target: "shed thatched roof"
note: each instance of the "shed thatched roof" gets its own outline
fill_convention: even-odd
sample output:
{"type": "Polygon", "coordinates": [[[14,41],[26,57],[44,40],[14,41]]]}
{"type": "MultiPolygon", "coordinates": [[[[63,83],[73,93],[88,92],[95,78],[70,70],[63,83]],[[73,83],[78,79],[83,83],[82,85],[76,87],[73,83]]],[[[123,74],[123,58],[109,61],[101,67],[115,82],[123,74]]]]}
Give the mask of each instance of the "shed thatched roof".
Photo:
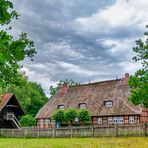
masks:
{"type": "Polygon", "coordinates": [[[129,93],[129,89],[126,78],[122,79],[113,80],[98,82],[93,83],[89,84],[85,84],[77,86],[72,86],[68,88],[65,92],[61,91],[52,97],[39,111],[36,116],[36,118],[50,118],[52,114],[57,108],[58,105],[64,105],[65,109],[70,108],[79,108],[79,104],[82,103],[86,103],[87,108],[90,112],[92,116],[103,116],[118,115],[141,114],[141,107],[132,105],[128,100],[129,93]],[[113,106],[111,107],[105,107],[103,102],[108,100],[112,100],[113,102],[113,106]]]}
{"type": "Polygon", "coordinates": [[[17,105],[21,115],[24,115],[25,114],[19,103],[14,94],[0,94],[0,113],[2,111],[4,107],[8,104],[11,99],[15,99],[15,101],[17,105]]]}

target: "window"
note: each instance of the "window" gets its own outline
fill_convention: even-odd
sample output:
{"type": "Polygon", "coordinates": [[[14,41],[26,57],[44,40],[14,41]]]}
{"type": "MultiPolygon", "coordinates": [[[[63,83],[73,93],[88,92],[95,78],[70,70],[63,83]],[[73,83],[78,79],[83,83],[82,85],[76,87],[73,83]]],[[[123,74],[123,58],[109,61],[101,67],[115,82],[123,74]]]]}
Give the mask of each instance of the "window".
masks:
{"type": "Polygon", "coordinates": [[[124,124],[124,117],[118,117],[118,123],[120,124],[124,124]]]}
{"type": "Polygon", "coordinates": [[[108,117],[108,124],[113,124],[113,118],[112,117],[108,117]]]}
{"type": "Polygon", "coordinates": [[[112,107],[113,105],[113,101],[104,101],[104,105],[107,107],[112,107]]]}
{"type": "Polygon", "coordinates": [[[118,124],[118,117],[113,117],[113,122],[114,124],[118,124]]]}
{"type": "Polygon", "coordinates": [[[134,116],[129,116],[129,123],[134,123],[135,121],[134,116]]]}
{"type": "Polygon", "coordinates": [[[120,116],[121,117],[108,117],[108,124],[124,124],[124,117],[120,116]]]}
{"type": "Polygon", "coordinates": [[[79,108],[84,109],[86,108],[86,104],[85,103],[81,103],[80,105],[79,103],[79,108]]]}
{"type": "Polygon", "coordinates": [[[97,124],[102,124],[102,117],[98,117],[97,122],[99,123],[97,124]]]}
{"type": "Polygon", "coordinates": [[[79,118],[77,116],[75,119],[75,122],[79,122],[79,118]]]}
{"type": "Polygon", "coordinates": [[[50,123],[50,119],[45,119],[45,124],[49,124],[50,123]]]}
{"type": "Polygon", "coordinates": [[[64,105],[58,105],[58,109],[64,110],[64,105]]]}
{"type": "Polygon", "coordinates": [[[40,124],[43,124],[44,123],[44,119],[40,119],[40,124]]]}

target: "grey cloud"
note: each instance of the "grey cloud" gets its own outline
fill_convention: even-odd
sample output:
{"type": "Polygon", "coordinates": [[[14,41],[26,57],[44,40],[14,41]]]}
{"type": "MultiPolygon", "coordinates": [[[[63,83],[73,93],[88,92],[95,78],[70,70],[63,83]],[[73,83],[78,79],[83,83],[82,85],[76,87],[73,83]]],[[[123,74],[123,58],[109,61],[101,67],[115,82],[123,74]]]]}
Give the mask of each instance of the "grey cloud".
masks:
{"type": "MultiPolygon", "coordinates": [[[[119,63],[129,59],[128,53],[132,47],[125,48],[122,51],[115,54],[111,52],[111,49],[120,47],[116,42],[110,45],[103,44],[103,41],[110,39],[115,40],[119,39],[121,42],[127,39],[131,40],[135,39],[135,36],[141,36],[143,30],[138,29],[133,26],[124,26],[124,25],[114,28],[105,28],[106,31],[101,30],[101,32],[88,33],[79,31],[79,25],[77,25],[75,19],[83,17],[91,17],[95,13],[100,11],[116,3],[116,0],[91,0],[40,0],[25,0],[21,1],[17,0],[13,2],[16,9],[21,15],[19,21],[13,21],[13,29],[12,33],[14,34],[21,31],[27,32],[29,36],[35,43],[37,48],[38,54],[34,57],[34,61],[33,63],[28,60],[23,62],[24,66],[30,70],[27,70],[34,72],[35,76],[30,76],[30,80],[36,81],[42,84],[45,88],[47,93],[47,86],[45,87],[44,82],[49,78],[49,82],[55,82],[62,79],[71,78],[79,82],[84,83],[90,80],[94,81],[104,79],[115,78],[115,74],[120,76],[126,71],[123,67],[124,64],[119,64],[119,63]],[[38,81],[38,76],[42,77],[42,81],[38,81]],[[89,74],[79,71],[81,69],[89,73],[89,74]],[[76,72],[75,71],[71,68],[75,68],[76,72]]],[[[98,25],[98,30],[100,29],[98,25]]],[[[27,73],[31,75],[30,72],[27,73]]]]}

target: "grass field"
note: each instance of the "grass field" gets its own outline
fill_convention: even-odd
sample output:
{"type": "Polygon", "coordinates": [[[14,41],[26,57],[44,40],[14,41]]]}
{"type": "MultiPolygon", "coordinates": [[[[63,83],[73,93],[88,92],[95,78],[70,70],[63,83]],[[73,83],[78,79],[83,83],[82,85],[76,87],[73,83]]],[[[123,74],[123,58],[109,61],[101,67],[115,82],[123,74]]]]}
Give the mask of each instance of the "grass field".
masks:
{"type": "Polygon", "coordinates": [[[148,136],[147,138],[141,137],[125,137],[123,138],[71,138],[73,139],[66,138],[48,139],[49,138],[39,139],[28,139],[10,138],[0,138],[0,148],[148,148],[148,136]]]}

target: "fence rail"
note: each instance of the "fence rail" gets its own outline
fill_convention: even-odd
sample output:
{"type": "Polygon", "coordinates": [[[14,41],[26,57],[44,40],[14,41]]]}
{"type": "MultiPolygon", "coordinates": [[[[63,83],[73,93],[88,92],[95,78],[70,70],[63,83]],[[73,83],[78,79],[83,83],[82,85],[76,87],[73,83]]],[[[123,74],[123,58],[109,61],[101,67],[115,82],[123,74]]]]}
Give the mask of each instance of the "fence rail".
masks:
{"type": "Polygon", "coordinates": [[[61,128],[45,129],[31,128],[13,129],[0,129],[0,136],[3,137],[12,137],[31,138],[40,138],[45,137],[54,138],[77,137],[99,137],[116,136],[114,137],[123,136],[147,136],[148,134],[148,125],[144,124],[140,125],[127,125],[121,126],[117,125],[111,126],[98,126],[80,127],[71,127],[61,128]]]}

